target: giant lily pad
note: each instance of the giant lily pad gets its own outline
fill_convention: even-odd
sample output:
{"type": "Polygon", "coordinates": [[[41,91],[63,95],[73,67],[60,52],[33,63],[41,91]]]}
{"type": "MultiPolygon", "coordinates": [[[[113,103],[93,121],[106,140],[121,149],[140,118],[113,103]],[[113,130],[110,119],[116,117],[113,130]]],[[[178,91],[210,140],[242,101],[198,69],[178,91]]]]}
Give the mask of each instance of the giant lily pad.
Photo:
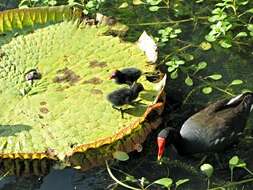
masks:
{"type": "Polygon", "coordinates": [[[39,174],[43,167],[38,162],[46,159],[50,160],[63,161],[74,166],[80,166],[84,169],[95,166],[112,157],[113,152],[118,151],[130,152],[139,144],[143,142],[152,128],[156,128],[161,120],[159,116],[163,107],[163,102],[157,102],[161,96],[161,91],[156,91],[154,83],[147,81],[144,75],[138,80],[144,85],[145,90],[139,94],[140,103],[134,106],[128,106],[123,119],[117,110],[112,109],[111,105],[106,99],[106,95],[120,86],[109,80],[109,76],[115,69],[127,67],[136,67],[145,72],[150,72],[154,69],[152,65],[146,63],[147,59],[145,55],[136,44],[124,42],[119,38],[108,35],[105,35],[111,26],[102,25],[98,26],[80,23],[79,12],[73,10],[69,7],[55,7],[53,8],[42,8],[8,11],[0,13],[0,43],[1,47],[0,70],[0,106],[2,110],[0,114],[0,152],[1,164],[12,173],[20,173],[25,166],[25,173],[39,174]],[[26,73],[35,68],[41,75],[39,80],[27,81],[26,73]]]}

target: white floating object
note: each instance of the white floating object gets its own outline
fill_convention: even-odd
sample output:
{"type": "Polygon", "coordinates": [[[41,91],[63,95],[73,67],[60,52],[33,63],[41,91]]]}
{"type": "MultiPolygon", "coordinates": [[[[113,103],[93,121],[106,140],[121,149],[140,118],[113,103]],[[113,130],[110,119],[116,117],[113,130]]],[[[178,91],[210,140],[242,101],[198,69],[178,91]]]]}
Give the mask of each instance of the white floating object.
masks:
{"type": "Polygon", "coordinates": [[[156,91],[160,91],[165,87],[166,83],[167,76],[166,73],[160,82],[159,80],[159,82],[155,84],[155,87],[156,91]]]}
{"type": "Polygon", "coordinates": [[[226,105],[229,105],[233,103],[240,98],[242,98],[240,97],[244,94],[241,94],[231,99],[226,105]]]}
{"type": "Polygon", "coordinates": [[[155,42],[152,37],[149,36],[146,32],[145,30],[139,38],[138,43],[139,48],[146,54],[148,61],[148,62],[153,63],[155,63],[157,59],[158,55],[157,50],[157,46],[155,42]]]}
{"type": "MultiPolygon", "coordinates": [[[[159,92],[161,92],[164,88],[166,84],[167,75],[165,74],[162,80],[155,84],[155,89],[159,92]]],[[[159,94],[155,99],[153,103],[157,103],[159,98],[159,94]]]]}

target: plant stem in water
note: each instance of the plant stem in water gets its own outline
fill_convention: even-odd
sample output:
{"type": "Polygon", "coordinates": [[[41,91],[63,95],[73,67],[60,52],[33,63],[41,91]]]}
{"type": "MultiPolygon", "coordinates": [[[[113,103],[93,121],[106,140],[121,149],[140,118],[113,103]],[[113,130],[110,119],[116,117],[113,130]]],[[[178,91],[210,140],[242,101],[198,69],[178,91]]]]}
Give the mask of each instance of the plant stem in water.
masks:
{"type": "Polygon", "coordinates": [[[134,190],[141,190],[143,189],[136,188],[128,185],[122,182],[115,177],[112,173],[108,163],[106,159],[105,164],[106,162],[106,166],[108,173],[113,180],[120,185],[126,188],[134,190]]]}

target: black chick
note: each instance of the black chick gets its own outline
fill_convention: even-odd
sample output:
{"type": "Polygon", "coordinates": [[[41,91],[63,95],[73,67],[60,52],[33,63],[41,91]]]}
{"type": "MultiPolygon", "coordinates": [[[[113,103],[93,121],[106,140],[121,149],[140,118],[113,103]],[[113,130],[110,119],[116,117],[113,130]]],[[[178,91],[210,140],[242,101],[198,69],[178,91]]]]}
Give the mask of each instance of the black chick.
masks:
{"type": "Polygon", "coordinates": [[[41,79],[41,74],[37,71],[39,70],[33,69],[29,70],[25,75],[26,82],[27,81],[31,81],[32,84],[34,80],[38,80],[41,79]]]}
{"type": "Polygon", "coordinates": [[[114,71],[110,77],[110,79],[114,79],[117,84],[127,84],[131,86],[134,82],[136,82],[141,75],[142,74],[141,70],[140,70],[136,68],[124,68],[126,69],[118,70],[114,71]]]}
{"type": "Polygon", "coordinates": [[[140,83],[135,83],[129,88],[121,88],[114,91],[107,95],[107,99],[110,103],[111,102],[113,108],[121,111],[121,115],[123,119],[123,112],[122,108],[116,108],[119,106],[123,106],[123,105],[132,103],[138,96],[140,92],[144,90],[144,88],[142,84],[140,83]]]}

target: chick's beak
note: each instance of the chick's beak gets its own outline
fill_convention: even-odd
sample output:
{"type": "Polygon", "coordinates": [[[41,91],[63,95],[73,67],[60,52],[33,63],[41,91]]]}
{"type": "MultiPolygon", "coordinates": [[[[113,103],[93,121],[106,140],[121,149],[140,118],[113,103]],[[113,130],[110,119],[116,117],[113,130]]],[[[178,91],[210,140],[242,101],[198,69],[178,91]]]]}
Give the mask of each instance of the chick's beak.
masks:
{"type": "Polygon", "coordinates": [[[162,157],[164,153],[165,149],[165,138],[159,137],[157,139],[158,150],[158,154],[157,158],[158,162],[162,157]]]}

